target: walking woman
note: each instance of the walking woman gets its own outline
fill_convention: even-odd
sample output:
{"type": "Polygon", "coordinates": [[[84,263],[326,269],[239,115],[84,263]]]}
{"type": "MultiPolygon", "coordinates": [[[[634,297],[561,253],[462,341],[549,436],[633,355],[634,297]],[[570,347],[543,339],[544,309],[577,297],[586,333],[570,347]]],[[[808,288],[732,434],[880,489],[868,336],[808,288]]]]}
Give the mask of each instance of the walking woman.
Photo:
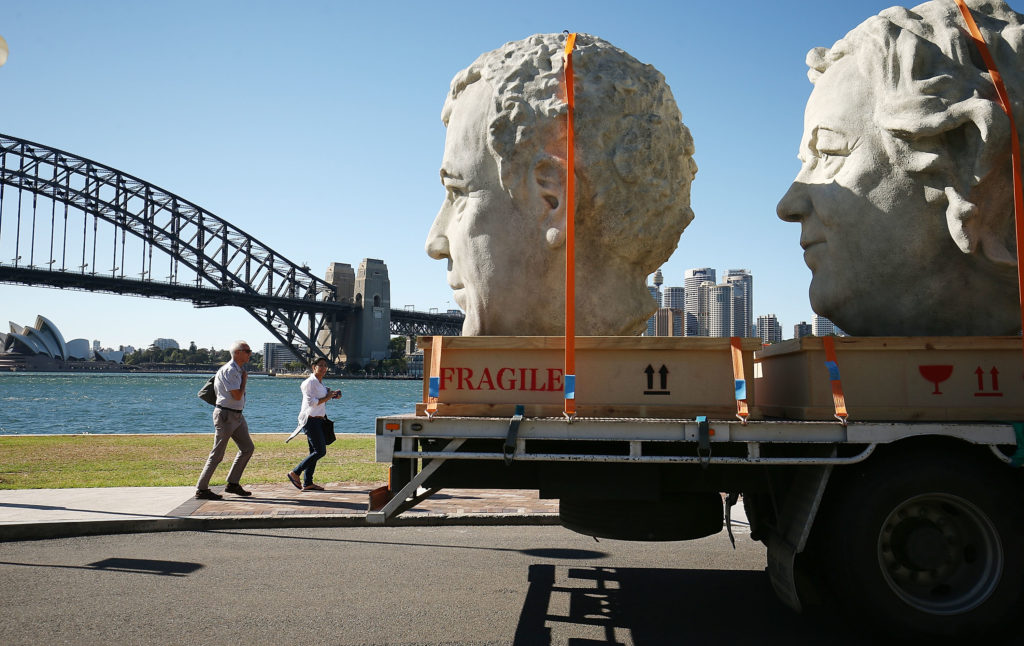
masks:
{"type": "Polygon", "coordinates": [[[287,477],[291,484],[302,491],[324,491],[323,487],[314,483],[313,478],[317,461],[326,455],[326,446],[323,425],[326,418],[326,401],[341,398],[341,390],[330,391],[322,382],[327,370],[327,361],[321,357],[312,364],[313,373],[301,384],[302,399],[301,408],[298,420],[299,426],[306,434],[310,452],[308,456],[301,461],[295,469],[287,473],[287,477]],[[304,476],[300,483],[300,474],[304,476]]]}

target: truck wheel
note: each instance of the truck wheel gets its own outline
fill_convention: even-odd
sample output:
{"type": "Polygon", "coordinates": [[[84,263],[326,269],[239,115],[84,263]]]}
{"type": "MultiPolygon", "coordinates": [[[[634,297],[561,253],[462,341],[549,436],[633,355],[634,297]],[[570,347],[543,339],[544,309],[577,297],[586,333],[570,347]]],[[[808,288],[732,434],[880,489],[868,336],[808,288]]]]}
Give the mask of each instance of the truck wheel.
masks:
{"type": "Polygon", "coordinates": [[[829,496],[821,533],[815,532],[815,546],[824,557],[826,583],[843,611],[859,623],[871,622],[881,629],[910,635],[971,636],[1006,628],[1024,602],[1024,500],[1019,483],[1010,477],[1009,469],[991,459],[979,459],[965,446],[952,451],[930,449],[877,457],[837,483],[829,496]]]}
{"type": "Polygon", "coordinates": [[[670,498],[656,501],[644,500],[560,499],[559,512],[561,524],[568,529],[586,535],[609,539],[643,541],[675,541],[695,539],[711,535],[721,531],[723,524],[723,502],[720,494],[713,492],[676,494],[670,498]]]}

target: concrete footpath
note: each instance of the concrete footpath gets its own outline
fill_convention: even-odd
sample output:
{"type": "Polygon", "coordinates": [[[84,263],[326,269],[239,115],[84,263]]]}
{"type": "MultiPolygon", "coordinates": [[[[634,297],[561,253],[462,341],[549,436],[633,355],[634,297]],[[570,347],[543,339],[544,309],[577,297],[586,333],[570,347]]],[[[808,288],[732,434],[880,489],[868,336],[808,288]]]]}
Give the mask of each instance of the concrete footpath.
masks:
{"type": "MultiPolygon", "coordinates": [[[[380,485],[326,483],[323,492],[301,492],[287,483],[243,486],[253,493],[249,498],[227,494],[219,501],[195,500],[193,487],[158,487],[0,490],[0,541],[27,540],[99,534],[248,528],[295,527],[365,526],[370,491],[380,485]]],[[[506,490],[446,489],[435,494],[390,521],[388,525],[477,525],[558,524],[558,500],[540,500],[536,491],[506,490]]],[[[223,486],[211,488],[222,494],[223,486]]]]}

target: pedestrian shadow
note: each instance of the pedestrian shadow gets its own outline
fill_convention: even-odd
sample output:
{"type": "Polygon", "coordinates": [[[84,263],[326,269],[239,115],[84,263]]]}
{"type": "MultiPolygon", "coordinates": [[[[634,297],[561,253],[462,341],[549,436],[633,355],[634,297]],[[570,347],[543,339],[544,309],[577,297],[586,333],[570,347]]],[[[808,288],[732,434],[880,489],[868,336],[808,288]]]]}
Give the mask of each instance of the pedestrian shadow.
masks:
{"type": "Polygon", "coordinates": [[[176,577],[184,577],[203,568],[203,564],[191,562],[113,557],[94,562],[84,566],[30,563],[0,562],[0,565],[100,571],[145,574],[176,577]]]}
{"type": "Polygon", "coordinates": [[[858,646],[869,643],[851,635],[839,625],[822,625],[823,619],[804,617],[783,606],[773,593],[767,575],[763,572],[665,569],[655,568],[577,567],[535,564],[529,566],[527,591],[513,643],[517,646],[535,646],[566,642],[575,646],[631,644],[638,646],[667,644],[727,644],[790,645],[794,643],[814,643],[821,635],[828,634],[830,646],[858,646]]]}

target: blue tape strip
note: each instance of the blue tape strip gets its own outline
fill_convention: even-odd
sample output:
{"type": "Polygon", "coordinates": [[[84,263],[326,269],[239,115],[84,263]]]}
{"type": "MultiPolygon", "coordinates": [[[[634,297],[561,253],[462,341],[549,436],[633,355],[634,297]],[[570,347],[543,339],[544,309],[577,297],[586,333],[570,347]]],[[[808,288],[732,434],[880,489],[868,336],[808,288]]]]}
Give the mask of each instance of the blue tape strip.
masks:
{"type": "Polygon", "coordinates": [[[568,400],[575,400],[575,375],[565,375],[564,382],[564,398],[568,400]]]}
{"type": "Polygon", "coordinates": [[[428,396],[436,398],[439,397],[440,381],[440,377],[430,377],[429,380],[428,392],[428,396]]]}
{"type": "Polygon", "coordinates": [[[1011,466],[1020,468],[1024,463],[1024,423],[1014,423],[1013,426],[1015,431],[1017,444],[1017,450],[1010,462],[1011,466]]]}
{"type": "Polygon", "coordinates": [[[697,415],[696,420],[698,423],[702,423],[707,421],[707,417],[705,416],[698,416],[697,415]]]}
{"type": "Polygon", "coordinates": [[[825,364],[827,369],[829,373],[829,377],[831,381],[835,381],[840,380],[840,375],[839,368],[837,363],[833,361],[826,361],[825,364]]]}
{"type": "Polygon", "coordinates": [[[744,400],[747,398],[746,391],[746,379],[739,379],[735,381],[735,396],[736,400],[744,400]]]}

